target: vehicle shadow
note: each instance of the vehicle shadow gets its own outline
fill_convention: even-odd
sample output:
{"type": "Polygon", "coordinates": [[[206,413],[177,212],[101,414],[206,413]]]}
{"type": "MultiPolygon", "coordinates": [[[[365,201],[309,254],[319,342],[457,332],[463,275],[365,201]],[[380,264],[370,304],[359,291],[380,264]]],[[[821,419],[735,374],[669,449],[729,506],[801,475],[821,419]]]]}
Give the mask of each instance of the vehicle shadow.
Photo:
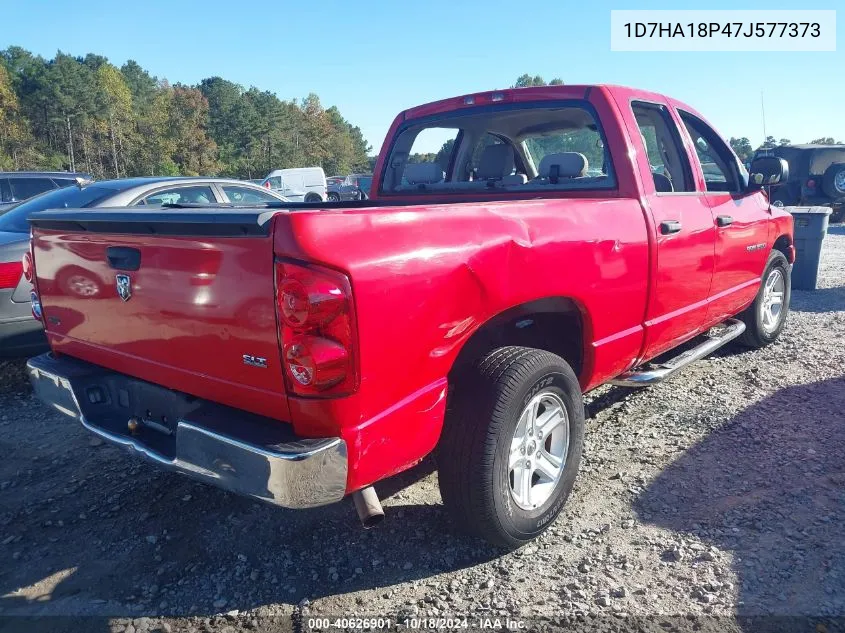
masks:
{"type": "Polygon", "coordinates": [[[845,311],[845,285],[840,287],[820,288],[810,291],[792,290],[790,309],[799,312],[822,313],[845,311]]]}
{"type": "MultiPolygon", "coordinates": [[[[733,420],[687,451],[656,478],[635,503],[635,510],[642,520],[683,535],[694,536],[732,554],[738,582],[738,616],[832,617],[845,615],[845,455],[845,376],[840,378],[783,389],[739,413],[733,420]]],[[[683,550],[672,555],[669,563],[693,567],[704,589],[690,585],[690,601],[704,598],[712,557],[708,551],[683,550]]],[[[748,630],[762,630],[760,619],[748,630]]]]}
{"type": "MultiPolygon", "coordinates": [[[[64,418],[50,415],[60,437],[55,441],[76,454],[94,454],[90,462],[59,454],[39,443],[15,448],[15,462],[35,464],[31,473],[14,489],[0,490],[0,536],[13,535],[0,549],[0,633],[5,622],[24,622],[11,616],[87,616],[82,630],[109,631],[104,615],[118,617],[202,615],[281,604],[291,611],[299,602],[364,590],[386,588],[497,559],[503,552],[454,531],[440,504],[427,492],[436,485],[431,457],[412,469],[377,485],[388,518],[376,528],[365,531],[360,525],[350,498],[328,507],[302,511],[285,510],[233,495],[138,461],[118,449],[105,445],[92,450],[90,436],[64,418]],[[413,484],[424,487],[426,502],[419,502],[420,490],[408,491],[413,484]]],[[[12,455],[11,445],[0,443],[0,459],[12,455]]],[[[9,473],[0,469],[0,481],[9,473]]]]}

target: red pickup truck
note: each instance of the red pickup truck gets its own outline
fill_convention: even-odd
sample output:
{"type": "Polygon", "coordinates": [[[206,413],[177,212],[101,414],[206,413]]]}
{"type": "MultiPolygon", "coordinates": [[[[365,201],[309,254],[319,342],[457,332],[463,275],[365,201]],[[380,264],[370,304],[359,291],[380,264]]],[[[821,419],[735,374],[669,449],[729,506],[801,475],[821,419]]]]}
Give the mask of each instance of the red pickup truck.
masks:
{"type": "Polygon", "coordinates": [[[25,272],[34,282],[33,311],[43,321],[53,352],[28,361],[36,394],[105,439],[203,481],[282,506],[299,508],[328,504],[352,493],[365,521],[381,515],[372,484],[410,468],[435,450],[443,502],[462,527],[502,546],[516,547],[539,535],[559,513],[577,477],[584,430],[583,393],[606,382],[636,387],[656,382],[734,338],[759,348],[781,334],[789,305],[791,264],[795,258],[791,215],[769,205],[765,187],[783,180],[787,167],[780,158],[760,157],[747,172],[728,145],[693,108],[658,94],[612,86],[559,86],[487,92],[443,100],[404,111],[395,119],[379,156],[369,201],[238,208],[54,210],[36,214],[25,272]],[[82,295],[57,282],[70,269],[91,281],[82,295]]]}

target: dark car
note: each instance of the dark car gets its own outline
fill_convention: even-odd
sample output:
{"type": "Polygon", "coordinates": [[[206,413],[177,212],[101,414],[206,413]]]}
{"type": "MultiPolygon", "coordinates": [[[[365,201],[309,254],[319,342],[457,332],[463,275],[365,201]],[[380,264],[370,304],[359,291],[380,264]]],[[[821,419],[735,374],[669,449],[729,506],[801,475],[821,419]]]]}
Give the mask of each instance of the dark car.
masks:
{"type": "Polygon", "coordinates": [[[372,182],[372,175],[366,174],[352,174],[345,177],[340,177],[336,176],[327,178],[327,197],[329,201],[344,201],[366,199],[369,195],[370,189],[372,182]]]}
{"type": "Polygon", "coordinates": [[[789,176],[788,181],[772,190],[772,204],[779,206],[830,206],[833,210],[831,217],[832,222],[842,221],[845,210],[845,145],[808,145],[787,145],[758,151],[755,156],[769,155],[785,159],[789,165],[789,176]]]}
{"type": "MultiPolygon", "coordinates": [[[[49,209],[138,206],[160,209],[162,204],[175,203],[200,204],[252,204],[286,202],[285,198],[262,187],[242,181],[218,178],[151,177],[87,182],[81,181],[74,186],[46,192],[12,207],[0,216],[0,357],[34,352],[47,346],[41,322],[33,318],[30,295],[32,287],[24,275],[22,260],[29,247],[30,226],[27,220],[32,213],[49,209]]],[[[73,289],[78,295],[94,290],[87,276],[69,271],[60,276],[60,282],[73,289]]]]}
{"type": "Polygon", "coordinates": [[[89,181],[94,179],[89,174],[66,172],[0,172],[0,213],[14,205],[44,192],[76,184],[78,179],[89,181]]]}

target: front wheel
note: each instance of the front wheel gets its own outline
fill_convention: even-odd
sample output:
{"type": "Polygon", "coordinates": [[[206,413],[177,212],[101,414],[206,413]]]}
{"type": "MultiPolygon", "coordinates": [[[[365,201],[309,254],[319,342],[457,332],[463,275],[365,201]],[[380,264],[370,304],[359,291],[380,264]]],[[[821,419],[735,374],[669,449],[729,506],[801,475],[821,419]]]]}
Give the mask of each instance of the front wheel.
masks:
{"type": "Polygon", "coordinates": [[[789,308],[791,295],[791,267],[784,254],[776,250],[771,252],[762,278],[762,282],[754,301],[739,317],[747,326],[739,341],[750,347],[760,348],[774,342],[784,328],[789,308]]]}
{"type": "Polygon", "coordinates": [[[542,350],[522,347],[502,347],[486,355],[456,385],[445,423],[437,459],[441,494],[445,506],[461,528],[499,546],[515,549],[541,534],[561,511],[572,489],[580,463],[584,429],[584,410],[580,387],[574,372],[562,358],[542,350]]]}
{"type": "Polygon", "coordinates": [[[332,192],[331,192],[327,194],[327,198],[329,202],[339,202],[340,198],[339,194],[332,192]]]}

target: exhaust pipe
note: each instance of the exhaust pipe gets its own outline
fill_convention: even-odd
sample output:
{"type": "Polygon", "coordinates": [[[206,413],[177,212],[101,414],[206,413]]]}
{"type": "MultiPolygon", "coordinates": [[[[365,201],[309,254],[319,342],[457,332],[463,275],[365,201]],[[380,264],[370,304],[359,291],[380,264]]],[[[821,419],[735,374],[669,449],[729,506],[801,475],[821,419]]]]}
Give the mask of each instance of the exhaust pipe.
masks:
{"type": "Polygon", "coordinates": [[[356,510],[364,528],[368,529],[373,527],[382,521],[384,517],[384,512],[376,492],[372,485],[357,491],[352,496],[356,510]]]}

